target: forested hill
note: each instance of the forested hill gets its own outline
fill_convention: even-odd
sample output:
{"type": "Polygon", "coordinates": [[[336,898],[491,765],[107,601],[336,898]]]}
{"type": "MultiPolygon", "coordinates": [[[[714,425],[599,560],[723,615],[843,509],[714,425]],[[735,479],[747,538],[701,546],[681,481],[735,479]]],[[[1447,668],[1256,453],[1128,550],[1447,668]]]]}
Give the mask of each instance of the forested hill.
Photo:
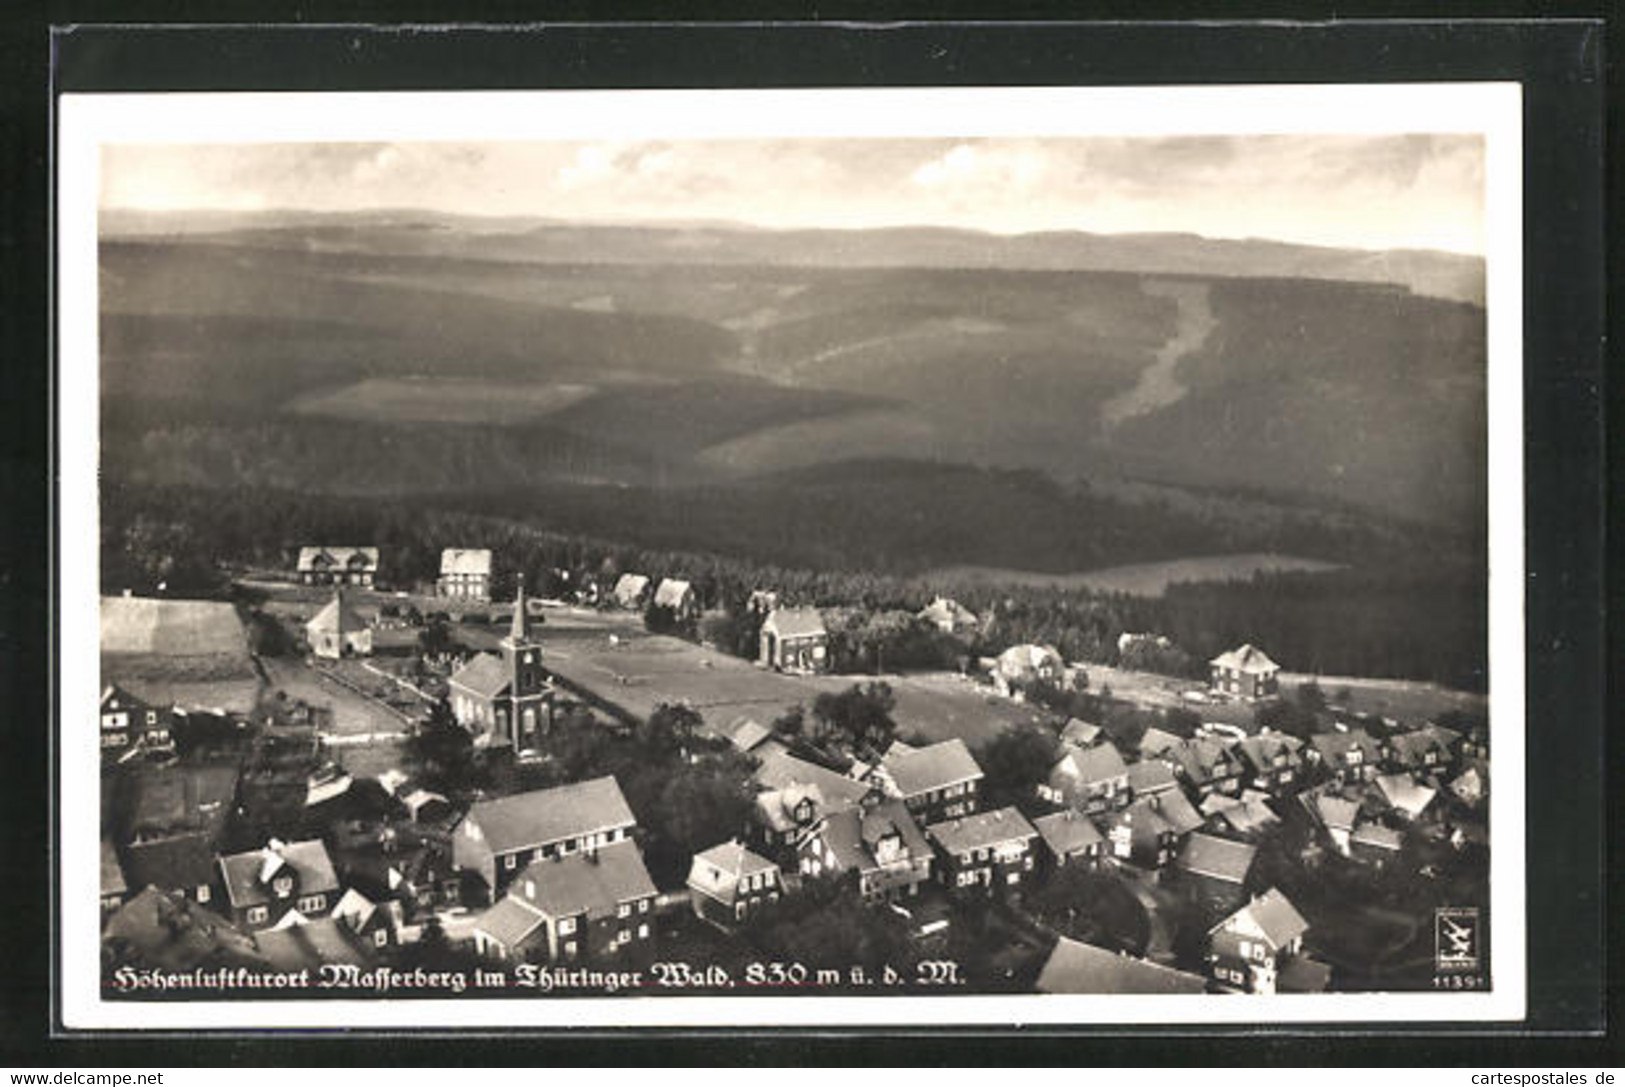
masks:
{"type": "Polygon", "coordinates": [[[288,569],[299,546],[318,540],[366,541],[381,548],[382,577],[399,585],[433,579],[442,548],[479,544],[497,553],[499,590],[507,591],[516,572],[545,591],[562,587],[559,571],[571,571],[571,585],[625,571],[691,579],[707,606],[736,606],[754,588],[774,587],[786,601],[913,611],[944,592],[994,620],[973,651],[995,651],[1027,640],[1054,644],[1072,660],[1113,662],[1120,633],[1151,630],[1168,634],[1199,661],[1246,640],[1264,644],[1293,670],[1427,680],[1467,689],[1484,687],[1486,612],[1483,562],[1445,550],[1397,549],[1373,542],[1358,566],[1330,573],[1257,575],[1248,580],[1173,586],[1162,599],[1106,595],[1079,589],[894,574],[847,567],[813,569],[778,557],[633,544],[560,531],[544,508],[530,521],[416,502],[323,497],[281,492],[110,484],[103,493],[102,546],[104,592],[131,586],[148,591],[161,578],[175,594],[221,592],[219,563],[288,569]]]}

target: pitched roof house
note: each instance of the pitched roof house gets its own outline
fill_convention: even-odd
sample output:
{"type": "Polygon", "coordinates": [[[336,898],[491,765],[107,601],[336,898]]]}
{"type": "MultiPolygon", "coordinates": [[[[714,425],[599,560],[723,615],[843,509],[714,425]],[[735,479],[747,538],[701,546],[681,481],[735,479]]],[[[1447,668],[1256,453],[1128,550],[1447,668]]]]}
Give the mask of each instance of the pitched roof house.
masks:
{"type": "Polygon", "coordinates": [[[957,737],[921,748],[895,743],[887,750],[879,765],[889,793],[902,799],[916,818],[929,821],[965,815],[976,810],[978,788],[985,774],[963,741],[957,737]]]}
{"type": "Polygon", "coordinates": [[[476,951],[502,960],[544,956],[551,961],[567,961],[598,954],[613,953],[633,941],[651,938],[650,915],[658,893],[635,842],[623,838],[589,853],[549,856],[531,863],[513,880],[505,897],[483,915],[472,930],[476,951]]]}
{"type": "Polygon", "coordinates": [[[1180,839],[1202,826],[1204,820],[1181,791],[1174,790],[1162,795],[1140,798],[1111,816],[1106,826],[1113,856],[1146,869],[1159,869],[1172,860],[1180,839]]]}
{"type": "Polygon", "coordinates": [[[627,573],[620,576],[612,592],[619,607],[634,609],[642,607],[650,589],[650,579],[643,575],[627,573]]]}
{"type": "Polygon", "coordinates": [[[997,657],[994,668],[994,680],[1003,685],[1001,689],[1011,688],[1016,689],[1038,682],[1060,683],[1065,677],[1065,662],[1056,648],[1045,645],[1025,644],[1008,648],[997,657]]]}
{"type": "Polygon", "coordinates": [[[1051,770],[1047,782],[1037,788],[1041,798],[1087,811],[1102,811],[1128,802],[1128,768],[1114,745],[1106,743],[1087,748],[1063,747],[1063,753],[1051,770]]]}
{"type": "Polygon", "coordinates": [[[318,656],[334,659],[344,657],[371,655],[373,647],[372,627],[344,600],[341,588],[335,588],[333,599],[306,623],[306,638],[312,653],[318,656]]]}
{"type": "Polygon", "coordinates": [[[457,599],[486,600],[490,598],[492,568],[492,553],[491,549],[446,548],[442,552],[437,590],[441,596],[457,599]]]}
{"type": "Polygon", "coordinates": [[[693,856],[687,882],[693,908],[697,916],[723,928],[731,927],[762,906],[777,902],[784,889],[781,870],[778,864],[753,852],[742,843],[736,840],[717,845],[693,856]]]}
{"type": "Polygon", "coordinates": [[[1056,994],[1152,994],[1156,995],[1199,994],[1205,991],[1206,982],[1204,978],[1132,956],[1112,952],[1062,936],[1039,973],[1036,985],[1038,992],[1056,994]]]}
{"type": "Polygon", "coordinates": [[[1430,723],[1411,731],[1389,734],[1386,745],[1388,762],[1394,767],[1418,773],[1435,773],[1454,764],[1461,739],[1460,733],[1440,725],[1430,723]]]}
{"type": "Polygon", "coordinates": [[[1375,779],[1374,786],[1387,806],[1406,819],[1413,820],[1422,817],[1432,804],[1438,793],[1437,789],[1422,784],[1406,773],[1380,775],[1375,779]]]}
{"type": "Polygon", "coordinates": [[[1141,760],[1128,765],[1128,786],[1133,796],[1154,796],[1178,788],[1179,783],[1174,771],[1166,762],[1154,758],[1141,760]]]}
{"type": "Polygon", "coordinates": [[[781,608],[772,610],[762,625],[759,636],[759,663],[782,672],[804,674],[828,671],[830,664],[828,644],[830,638],[821,613],[815,608],[781,608]]]}
{"type": "Polygon", "coordinates": [[[1159,756],[1183,742],[1183,738],[1160,728],[1153,726],[1147,729],[1141,737],[1138,745],[1141,759],[1159,756]]]}
{"type": "Polygon", "coordinates": [[[919,618],[935,627],[939,632],[952,635],[959,635],[972,633],[978,629],[980,621],[974,613],[956,601],[939,595],[917,614],[919,618]]]}
{"type": "Polygon", "coordinates": [[[865,902],[873,903],[917,894],[920,885],[930,878],[933,858],[932,848],[901,800],[882,799],[830,813],[803,838],[798,848],[800,873],[814,878],[856,872],[859,893],[865,902]]]}
{"type": "Polygon", "coordinates": [[[595,852],[624,839],[637,823],[614,777],[607,776],[563,786],[480,801],[472,805],[453,833],[453,860],[457,867],[481,876],[493,896],[505,888],[523,865],[539,858],[595,852]]]}
{"type": "Polygon", "coordinates": [[[307,917],[326,913],[339,897],[340,885],[325,844],[319,839],[288,843],[272,839],[264,848],[223,857],[218,861],[221,878],[234,920],[250,929],[266,928],[275,924],[292,909],[307,917]]]}
{"type": "Polygon", "coordinates": [[[172,894],[147,886],[107,919],[102,931],[102,946],[115,963],[182,972],[200,968],[231,966],[265,967],[265,963],[252,938],[209,909],[199,906],[178,894],[172,894]]]}
{"type": "Polygon", "coordinates": [[[1092,821],[1076,810],[1070,808],[1035,818],[1032,823],[1057,867],[1079,861],[1089,865],[1097,864],[1106,853],[1106,841],[1092,821]]]}
{"type": "Polygon", "coordinates": [[[1318,733],[1311,737],[1308,752],[1309,759],[1322,765],[1339,780],[1347,779],[1364,780],[1377,772],[1383,753],[1383,745],[1361,727],[1354,727],[1346,730],[1318,733]]]}
{"type": "Polygon", "coordinates": [[[951,888],[1007,889],[1019,886],[1030,877],[1035,865],[1034,845],[1039,833],[1013,806],[933,823],[926,828],[926,835],[937,847],[939,855],[938,874],[940,882],[951,888]]]}
{"type": "Polygon", "coordinates": [[[1176,868],[1188,878],[1200,905],[1212,915],[1233,909],[1245,899],[1244,887],[1258,852],[1255,846],[1202,833],[1192,833],[1177,857],[1176,868]]]}
{"type": "Polygon", "coordinates": [[[1232,751],[1230,744],[1208,735],[1199,735],[1180,742],[1162,753],[1161,757],[1173,766],[1177,774],[1201,796],[1214,792],[1234,793],[1239,789],[1243,765],[1238,755],[1232,751]]]}
{"type": "Polygon", "coordinates": [[[1223,987],[1246,992],[1272,993],[1278,990],[1278,975],[1287,962],[1301,951],[1303,936],[1309,929],[1308,923],[1279,889],[1273,888],[1264,894],[1251,900],[1213,927],[1209,933],[1208,961],[1212,977],[1223,987]]]}
{"type": "Polygon", "coordinates": [[[297,563],[297,573],[304,584],[345,584],[365,586],[373,586],[379,565],[379,550],[375,547],[313,547],[301,547],[297,563]]]}
{"type": "Polygon", "coordinates": [[[1233,749],[1243,765],[1243,778],[1252,786],[1269,791],[1288,788],[1294,783],[1300,771],[1303,759],[1303,742],[1296,737],[1287,734],[1266,730],[1237,742],[1233,749]]]}
{"type": "Polygon", "coordinates": [[[1267,697],[1278,693],[1278,674],[1281,668],[1264,651],[1250,644],[1244,644],[1238,648],[1219,655],[1210,661],[1210,685],[1214,692],[1250,699],[1267,697]]]}
{"type": "Polygon", "coordinates": [[[698,617],[700,610],[697,595],[690,582],[683,580],[668,578],[662,580],[657,587],[653,600],[654,606],[669,609],[680,623],[698,617]]]}

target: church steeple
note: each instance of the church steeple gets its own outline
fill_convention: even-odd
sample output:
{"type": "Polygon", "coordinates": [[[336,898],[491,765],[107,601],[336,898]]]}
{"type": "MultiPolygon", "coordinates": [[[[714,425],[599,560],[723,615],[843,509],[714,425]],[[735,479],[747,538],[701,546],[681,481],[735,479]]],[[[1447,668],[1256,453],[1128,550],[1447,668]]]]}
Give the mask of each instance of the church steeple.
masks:
{"type": "Polygon", "coordinates": [[[530,641],[530,629],[527,604],[524,589],[524,574],[518,574],[516,596],[509,640],[516,645],[524,645],[530,641]]]}

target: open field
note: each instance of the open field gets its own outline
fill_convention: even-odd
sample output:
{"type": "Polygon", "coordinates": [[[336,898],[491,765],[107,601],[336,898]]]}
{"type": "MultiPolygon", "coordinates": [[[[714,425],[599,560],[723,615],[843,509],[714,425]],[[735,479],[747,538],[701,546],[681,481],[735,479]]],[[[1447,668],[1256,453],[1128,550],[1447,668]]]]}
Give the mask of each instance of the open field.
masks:
{"type": "Polygon", "coordinates": [[[401,734],[406,729],[402,720],[382,706],[325,677],[299,660],[284,658],[265,658],[262,662],[267,674],[270,691],[282,690],[291,698],[302,699],[311,705],[331,707],[333,717],[333,734],[340,737],[355,735],[401,734]]]}
{"type": "Polygon", "coordinates": [[[631,615],[582,613],[574,609],[551,612],[544,636],[544,661],[553,673],[640,718],[662,702],[688,701],[714,726],[725,725],[739,715],[751,715],[766,723],[797,704],[808,708],[820,693],[841,691],[854,684],[879,679],[890,684],[896,696],[895,720],[901,733],[919,733],[933,741],[959,737],[974,747],[990,739],[1011,723],[1044,719],[1044,711],[1003,698],[963,677],[951,673],[815,676],[792,676],[765,670],[738,658],[674,638],[645,634],[631,615]]]}
{"type": "Polygon", "coordinates": [[[1183,582],[1247,580],[1257,573],[1295,571],[1320,572],[1342,568],[1337,564],[1316,559],[1273,553],[1262,552],[1227,555],[1198,556],[1161,562],[1117,566],[1069,574],[1056,574],[978,566],[954,566],[933,571],[932,576],[949,579],[1111,592],[1153,597],[1161,596],[1171,584],[1183,582]]]}
{"type": "Polygon", "coordinates": [[[593,394],[593,386],[577,383],[545,383],[468,379],[445,379],[405,376],[367,379],[335,390],[309,394],[290,403],[287,409],[297,414],[372,421],[432,422],[503,426],[532,421],[563,409],[593,394]]]}
{"type": "Polygon", "coordinates": [[[1393,718],[1402,722],[1426,721],[1447,710],[1456,710],[1470,714],[1487,717],[1489,704],[1487,695],[1449,689],[1435,684],[1411,681],[1337,676],[1317,676],[1284,672],[1279,676],[1283,691],[1289,693],[1302,684],[1312,680],[1318,684],[1326,696],[1349,710],[1393,718]]]}

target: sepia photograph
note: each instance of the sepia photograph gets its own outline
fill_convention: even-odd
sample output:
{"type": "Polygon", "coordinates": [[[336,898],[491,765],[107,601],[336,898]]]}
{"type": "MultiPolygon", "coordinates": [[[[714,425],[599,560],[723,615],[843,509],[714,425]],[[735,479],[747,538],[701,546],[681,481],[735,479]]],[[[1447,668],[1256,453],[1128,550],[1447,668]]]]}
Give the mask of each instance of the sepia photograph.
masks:
{"type": "Polygon", "coordinates": [[[467,1025],[1463,1021],[1517,1018],[1524,990],[1520,100],[1515,83],[1380,86],[64,96],[61,134],[62,780],[60,956],[70,1026],[467,1025]]]}

